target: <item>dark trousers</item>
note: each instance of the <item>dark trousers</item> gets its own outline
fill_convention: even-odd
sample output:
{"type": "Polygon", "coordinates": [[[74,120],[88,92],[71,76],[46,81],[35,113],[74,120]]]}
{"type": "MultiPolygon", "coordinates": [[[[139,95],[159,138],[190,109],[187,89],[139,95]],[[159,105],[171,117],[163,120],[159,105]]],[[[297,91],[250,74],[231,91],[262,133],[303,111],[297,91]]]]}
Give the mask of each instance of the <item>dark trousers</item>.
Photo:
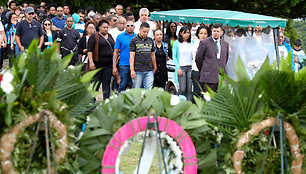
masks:
{"type": "MultiPolygon", "coordinates": [[[[14,58],[15,60],[15,51],[11,49],[11,45],[6,45],[8,46],[4,49],[6,49],[6,53],[7,57],[9,60],[9,66],[12,67],[12,62],[14,58]]],[[[14,48],[15,50],[15,45],[14,48]]]]}
{"type": "Polygon", "coordinates": [[[199,81],[200,72],[198,71],[196,71],[192,70],[191,78],[193,83],[193,95],[200,96],[201,91],[203,90],[201,86],[202,86],[200,82],[199,81]]]}
{"type": "MultiPolygon", "coordinates": [[[[79,63],[78,54],[75,52],[71,60],[70,61],[69,65],[78,65],[79,63]]],[[[61,49],[62,58],[63,58],[71,54],[71,52],[67,50],[63,49],[61,49]]]]}
{"type": "Polygon", "coordinates": [[[4,59],[3,52],[3,48],[1,46],[0,51],[0,69],[2,69],[3,63],[3,57],[4,59]]]}
{"type": "Polygon", "coordinates": [[[99,68],[103,68],[98,72],[96,73],[94,77],[94,82],[96,86],[97,84],[96,91],[98,91],[101,84],[102,82],[103,96],[103,100],[109,98],[110,94],[110,86],[112,74],[112,67],[110,66],[105,67],[100,64],[96,62],[95,61],[95,65],[97,69],[99,68]]]}
{"type": "Polygon", "coordinates": [[[208,90],[206,86],[206,85],[211,89],[216,92],[218,88],[218,83],[203,83],[203,88],[204,92],[207,92],[208,90]]]}

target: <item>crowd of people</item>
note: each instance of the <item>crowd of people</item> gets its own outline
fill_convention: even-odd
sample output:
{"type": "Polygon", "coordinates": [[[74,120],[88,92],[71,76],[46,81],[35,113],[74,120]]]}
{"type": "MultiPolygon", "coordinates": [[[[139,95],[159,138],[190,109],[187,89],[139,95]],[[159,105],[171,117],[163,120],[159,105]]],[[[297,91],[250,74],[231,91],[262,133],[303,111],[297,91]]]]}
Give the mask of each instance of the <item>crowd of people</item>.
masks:
{"type": "MultiPolygon", "coordinates": [[[[85,10],[79,9],[76,13],[72,13],[70,5],[66,4],[62,5],[43,2],[38,6],[24,2],[20,4],[13,0],[7,2],[7,9],[0,8],[1,17],[0,28],[1,35],[0,40],[0,68],[2,68],[3,60],[9,57],[17,59],[20,53],[28,48],[33,39],[39,39],[38,48],[42,51],[49,48],[56,42],[61,58],[74,53],[69,65],[84,64],[84,71],[89,71],[94,69],[101,68],[94,78],[97,88],[102,84],[104,100],[109,97],[111,89],[111,79],[115,78],[114,88],[120,92],[125,91],[128,87],[152,89],[154,86],[164,88],[168,80],[167,61],[172,59],[175,66],[175,76],[174,81],[179,84],[178,94],[186,96],[188,100],[192,100],[192,95],[200,95],[201,90],[208,91],[207,86],[216,92],[218,85],[219,67],[224,70],[230,58],[230,44],[223,38],[252,37],[261,43],[261,33],[265,32],[262,27],[233,28],[229,26],[223,26],[217,23],[212,25],[206,24],[189,24],[172,21],[166,23],[151,21],[149,17],[149,9],[141,8],[138,14],[134,14],[131,5],[125,8],[121,5],[108,9],[103,13],[97,12],[93,7],[89,7],[85,10]]],[[[299,66],[297,56],[305,54],[301,49],[301,40],[294,41],[293,51],[288,43],[289,41],[281,30],[278,42],[280,55],[286,57],[291,49],[293,65],[299,66]]]]}

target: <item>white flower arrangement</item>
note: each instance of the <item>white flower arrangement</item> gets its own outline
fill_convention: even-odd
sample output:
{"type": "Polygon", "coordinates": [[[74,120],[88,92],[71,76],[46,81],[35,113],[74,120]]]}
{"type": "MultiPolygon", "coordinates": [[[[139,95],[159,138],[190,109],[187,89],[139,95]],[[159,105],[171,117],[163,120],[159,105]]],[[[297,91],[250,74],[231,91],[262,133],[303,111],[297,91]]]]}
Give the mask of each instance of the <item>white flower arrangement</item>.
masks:
{"type": "MultiPolygon", "coordinates": [[[[182,174],[183,172],[183,164],[182,151],[177,142],[169,135],[165,132],[160,132],[160,136],[162,140],[164,156],[166,162],[167,168],[167,172],[173,174],[182,174]]],[[[119,153],[116,160],[115,171],[116,174],[123,174],[123,173],[120,169],[120,157],[125,154],[127,154],[132,146],[132,143],[134,143],[140,140],[143,140],[145,133],[146,132],[142,131],[135,135],[123,144],[120,149],[119,153]]],[[[148,130],[147,135],[149,137],[153,137],[157,133],[153,130],[148,130]]]]}
{"type": "Polygon", "coordinates": [[[8,71],[4,73],[2,77],[2,81],[0,83],[1,88],[6,94],[10,94],[14,89],[13,84],[12,86],[12,81],[14,77],[13,76],[9,71],[8,71]]]}

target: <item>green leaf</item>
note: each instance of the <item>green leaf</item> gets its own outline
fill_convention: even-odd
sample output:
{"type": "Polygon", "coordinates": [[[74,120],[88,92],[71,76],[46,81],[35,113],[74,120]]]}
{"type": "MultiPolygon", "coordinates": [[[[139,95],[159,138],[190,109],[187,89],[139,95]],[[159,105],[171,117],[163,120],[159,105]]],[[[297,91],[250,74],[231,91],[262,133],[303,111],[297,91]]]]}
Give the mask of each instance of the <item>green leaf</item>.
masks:
{"type": "Polygon", "coordinates": [[[180,103],[171,108],[168,108],[167,111],[167,115],[169,119],[174,119],[179,116],[183,113],[190,107],[191,103],[187,101],[181,101],[180,103]]]}
{"type": "Polygon", "coordinates": [[[86,73],[82,76],[80,81],[83,83],[87,83],[91,82],[92,79],[97,72],[101,70],[101,68],[97,69],[92,71],[90,71],[86,73]]]}
{"type": "Polygon", "coordinates": [[[203,119],[201,120],[188,120],[188,121],[183,123],[181,126],[183,126],[184,129],[192,129],[196,128],[201,127],[207,124],[205,120],[203,119]]]}
{"type": "Polygon", "coordinates": [[[240,57],[241,56],[238,56],[237,65],[236,73],[237,75],[238,80],[250,80],[250,79],[247,72],[243,62],[242,61],[240,57]]]}
{"type": "Polygon", "coordinates": [[[203,171],[205,171],[205,173],[216,173],[216,169],[217,155],[217,150],[215,149],[211,151],[200,159],[199,160],[199,168],[203,171]]]}
{"type": "Polygon", "coordinates": [[[92,131],[87,134],[85,134],[83,138],[86,140],[87,139],[100,136],[102,135],[106,135],[111,133],[104,129],[94,129],[96,130],[92,131]]]}

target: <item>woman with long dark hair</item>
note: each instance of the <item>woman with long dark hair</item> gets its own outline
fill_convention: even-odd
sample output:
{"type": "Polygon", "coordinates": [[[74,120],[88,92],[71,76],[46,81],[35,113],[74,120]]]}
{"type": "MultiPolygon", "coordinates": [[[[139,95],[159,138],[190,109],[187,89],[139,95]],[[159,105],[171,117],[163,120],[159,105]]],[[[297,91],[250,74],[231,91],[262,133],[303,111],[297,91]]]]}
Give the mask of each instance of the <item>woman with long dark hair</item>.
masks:
{"type": "MultiPolygon", "coordinates": [[[[15,55],[15,54],[16,46],[18,50],[18,47],[14,38],[15,32],[16,32],[17,16],[15,13],[10,13],[8,17],[8,22],[5,26],[5,31],[7,40],[6,53],[7,56],[15,55]]],[[[11,62],[10,60],[10,64],[11,66],[11,62]]]]}
{"type": "MultiPolygon", "coordinates": [[[[201,85],[198,80],[199,80],[199,76],[200,74],[195,62],[195,57],[193,60],[192,68],[192,72],[191,76],[193,84],[193,88],[194,94],[195,95],[199,96],[201,91],[201,85]]],[[[195,54],[199,45],[200,41],[201,41],[211,36],[211,31],[209,27],[205,26],[199,26],[196,32],[196,36],[199,40],[194,42],[194,55],[197,55],[195,54]]]]}
{"type": "Polygon", "coordinates": [[[177,28],[177,24],[174,22],[169,22],[166,28],[166,32],[165,39],[164,39],[166,43],[167,43],[170,48],[169,57],[172,58],[172,48],[174,43],[177,39],[177,35],[176,32],[177,28]]]}
{"type": "Polygon", "coordinates": [[[167,63],[169,48],[168,44],[164,42],[162,42],[163,35],[161,30],[159,29],[157,29],[153,31],[154,41],[155,53],[157,68],[156,74],[155,72],[154,77],[154,86],[159,87],[165,89],[165,86],[168,79],[167,68],[167,63]]]}
{"type": "Polygon", "coordinates": [[[96,89],[98,91],[100,85],[102,82],[103,94],[103,98],[104,100],[108,98],[109,98],[110,92],[110,85],[112,74],[112,62],[114,47],[115,42],[112,37],[108,32],[109,27],[109,23],[108,21],[103,19],[99,22],[98,26],[99,28],[99,32],[95,32],[97,33],[91,35],[88,42],[88,63],[87,68],[88,66],[90,71],[91,70],[97,68],[101,68],[101,69],[94,77],[95,83],[99,83],[96,89]]]}
{"type": "Polygon", "coordinates": [[[44,32],[44,41],[41,51],[44,51],[44,49],[48,49],[52,46],[54,42],[57,38],[57,32],[52,30],[52,25],[53,25],[52,21],[48,18],[47,18],[42,21],[42,28],[44,32]]]}
{"type": "Polygon", "coordinates": [[[83,35],[78,44],[78,53],[82,58],[82,63],[84,63],[84,66],[85,68],[88,61],[88,54],[87,56],[88,48],[88,41],[91,35],[96,31],[95,27],[96,25],[95,21],[91,20],[90,20],[86,22],[85,27],[86,35],[83,35]]]}
{"type": "Polygon", "coordinates": [[[179,33],[179,37],[178,40],[174,42],[172,50],[173,54],[173,60],[176,68],[175,69],[175,81],[176,83],[178,79],[179,87],[179,94],[182,95],[186,95],[188,100],[192,100],[192,79],[191,81],[192,64],[194,55],[193,42],[191,39],[191,34],[190,29],[188,26],[184,26],[180,29],[179,33]]]}

